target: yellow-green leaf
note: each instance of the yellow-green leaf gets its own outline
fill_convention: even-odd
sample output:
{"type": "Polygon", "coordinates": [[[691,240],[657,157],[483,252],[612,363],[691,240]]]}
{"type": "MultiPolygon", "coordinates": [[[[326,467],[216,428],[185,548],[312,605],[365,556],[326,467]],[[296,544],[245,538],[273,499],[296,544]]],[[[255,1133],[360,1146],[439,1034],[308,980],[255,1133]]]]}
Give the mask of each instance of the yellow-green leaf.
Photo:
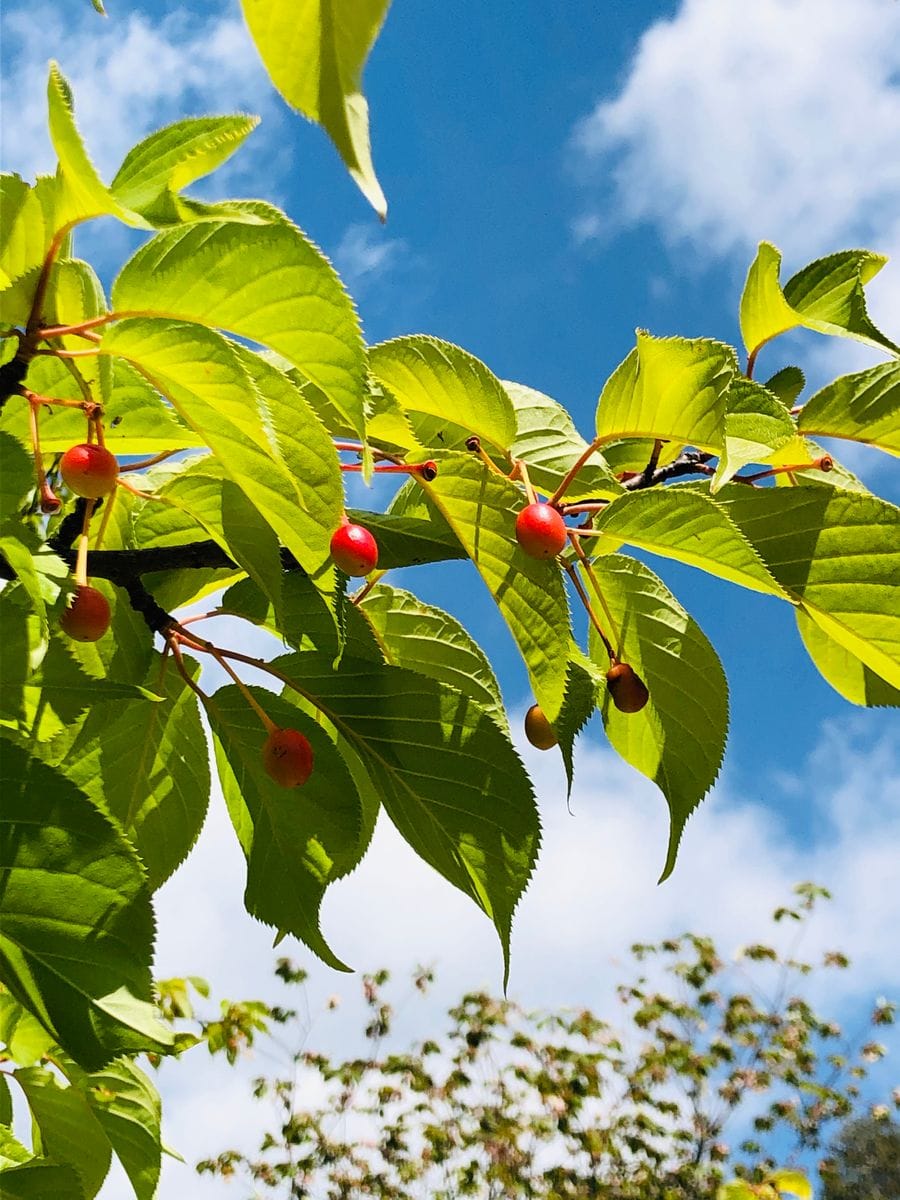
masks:
{"type": "Polygon", "coordinates": [[[360,87],[363,68],[386,15],[390,0],[302,0],[241,0],[246,23],[272,81],[288,103],[325,128],[358,186],[383,220],[388,206],[372,165],[369,135],[368,105],[360,87]]]}

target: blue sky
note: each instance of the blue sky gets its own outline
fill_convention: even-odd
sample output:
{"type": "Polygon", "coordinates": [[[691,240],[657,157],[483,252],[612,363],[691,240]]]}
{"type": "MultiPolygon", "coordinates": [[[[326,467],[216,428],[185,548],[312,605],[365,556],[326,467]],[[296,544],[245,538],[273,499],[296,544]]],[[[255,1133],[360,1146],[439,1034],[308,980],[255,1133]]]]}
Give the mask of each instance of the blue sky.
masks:
{"type": "MultiPolygon", "coordinates": [[[[397,0],[366,72],[376,166],[391,207],[382,229],[322,133],[289,112],[269,87],[232,2],[109,3],[105,22],[82,0],[7,1],[4,7],[3,167],[28,174],[53,167],[44,125],[45,62],[55,56],[74,85],[79,123],[102,171],[110,175],[130,145],[149,130],[183,115],[241,109],[262,114],[262,126],[207,191],[274,199],[331,255],[357,298],[369,341],[420,330],[459,342],[501,375],[533,386],[564,402],[587,433],[602,383],[633,344],[634,329],[737,340],[736,303],[758,239],[779,243],[789,272],[820,254],[861,244],[896,256],[870,290],[873,318],[896,336],[900,299],[900,6],[891,0],[677,0],[667,3],[507,0],[465,6],[397,0]]],[[[665,808],[650,788],[610,757],[595,721],[584,740],[573,820],[565,816],[559,765],[528,751],[548,827],[543,876],[522,907],[512,982],[529,1001],[591,1001],[622,945],[709,917],[726,939],[751,938],[790,882],[812,874],[840,891],[828,931],[861,948],[854,986],[861,997],[900,987],[900,971],[884,952],[900,914],[893,887],[900,830],[897,715],[853,710],[825,684],[804,654],[787,606],[665,562],[652,563],[700,623],[722,656],[731,684],[733,724],[722,784],[686,829],[684,858],[671,885],[655,890],[665,833],[665,808]]],[[[499,957],[486,924],[382,831],[372,858],[324,909],[336,949],[363,968],[433,957],[457,978],[499,982],[499,957]],[[371,904],[364,937],[353,918],[371,904]]],[[[164,971],[204,970],[235,994],[263,989],[268,935],[238,913],[240,863],[218,816],[199,853],[161,897],[160,960],[164,971]],[[216,951],[225,913],[237,930],[228,955],[216,951]],[[197,909],[193,933],[175,918],[188,902],[197,909]]],[[[471,569],[452,566],[412,571],[397,581],[457,613],[492,653],[511,710],[528,703],[524,673],[491,602],[471,569]]],[[[779,340],[763,352],[760,375],[798,361],[814,384],[878,358],[854,344],[809,336],[779,340]]],[[[79,243],[109,278],[135,241],[131,233],[100,223],[79,243]]],[[[877,492],[900,499],[896,466],[885,456],[853,447],[842,456],[877,492]]],[[[197,1094],[176,1093],[181,1121],[200,1138],[203,1106],[197,1094]]],[[[315,986],[333,991],[341,982],[319,971],[315,986]]],[[[235,1127],[245,1129],[247,1117],[235,1098],[235,1127]]]]}

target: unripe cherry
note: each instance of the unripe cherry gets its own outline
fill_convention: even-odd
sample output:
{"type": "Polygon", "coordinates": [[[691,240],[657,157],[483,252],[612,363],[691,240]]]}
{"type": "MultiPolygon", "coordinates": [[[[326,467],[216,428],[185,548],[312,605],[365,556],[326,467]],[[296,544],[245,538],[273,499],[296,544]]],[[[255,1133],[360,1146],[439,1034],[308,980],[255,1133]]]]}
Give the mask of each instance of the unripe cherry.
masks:
{"type": "Polygon", "coordinates": [[[567,541],[567,528],[560,512],[548,503],[536,502],[528,505],[519,512],[516,522],[516,538],[523,551],[530,556],[539,559],[552,558],[557,556],[565,546],[567,541]]]}
{"type": "Polygon", "coordinates": [[[110,493],[115,486],[119,471],[118,462],[114,455],[104,447],[90,443],[82,443],[72,447],[63,454],[59,467],[61,476],[69,489],[78,496],[90,499],[97,499],[110,493]]]}
{"type": "Polygon", "coordinates": [[[524,729],[527,740],[536,748],[542,750],[548,750],[557,745],[558,741],[555,731],[543,711],[538,704],[534,704],[527,711],[524,722],[524,729]]]}
{"type": "Polygon", "coordinates": [[[635,713],[644,708],[650,696],[647,687],[629,664],[616,662],[610,668],[606,676],[609,693],[616,708],[625,713],[635,713]]]}
{"type": "Polygon", "coordinates": [[[336,566],[349,576],[360,577],[367,575],[376,567],[378,559],[378,545],[370,531],[359,525],[348,523],[339,527],[331,538],[330,549],[332,558],[336,566]]]}
{"type": "Polygon", "coordinates": [[[311,744],[303,734],[296,730],[288,728],[275,728],[269,735],[263,747],[262,755],[264,768],[269,776],[281,787],[289,788],[301,786],[306,783],[312,772],[314,756],[311,744]]]}
{"type": "Polygon", "coordinates": [[[111,619],[110,605],[103,593],[89,585],[78,585],[72,601],[60,618],[60,626],[64,633],[76,641],[91,642],[99,640],[108,630],[111,619]]]}

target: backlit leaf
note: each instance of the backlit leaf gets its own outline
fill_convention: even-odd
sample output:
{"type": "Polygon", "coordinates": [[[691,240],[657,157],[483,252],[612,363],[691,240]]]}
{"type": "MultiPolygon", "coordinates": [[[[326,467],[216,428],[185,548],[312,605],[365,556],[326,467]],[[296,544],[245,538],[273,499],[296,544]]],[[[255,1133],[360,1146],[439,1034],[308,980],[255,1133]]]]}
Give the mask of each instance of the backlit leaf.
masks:
{"type": "Polygon", "coordinates": [[[369,135],[368,106],[360,86],[364,64],[385,18],[390,0],[313,0],[298,7],[292,0],[242,0],[243,12],[251,34],[272,81],[287,102],[326,130],[355,182],[383,220],[388,206],[372,165],[369,135]]]}
{"type": "Polygon", "coordinates": [[[750,269],[741,301],[740,318],[742,336],[748,351],[754,359],[763,344],[780,334],[800,326],[825,334],[848,336],[879,348],[900,353],[900,348],[877,330],[868,317],[863,287],[881,270],[887,260],[884,256],[865,250],[844,251],[815,261],[794,275],[782,289],[780,282],[781,252],[770,243],[761,241],[756,258],[750,269]]]}
{"type": "Polygon", "coordinates": [[[364,435],[365,358],[358,319],[352,303],[332,267],[314,244],[275,209],[270,223],[251,225],[235,220],[205,222],[164,232],[153,238],[126,263],[113,286],[112,299],[116,311],[137,311],[210,325],[256,341],[280,353],[326,394],[359,437],[364,435]]]}
{"type": "Polygon", "coordinates": [[[499,381],[482,362],[459,347],[432,337],[417,335],[392,340],[373,347],[369,354],[369,366],[375,378],[387,387],[402,409],[412,420],[419,442],[433,450],[462,449],[468,437],[475,435],[480,438],[486,450],[505,456],[515,437],[516,421],[512,403],[499,381]]]}
{"type": "MultiPolygon", "coordinates": [[[[608,612],[615,624],[607,631],[619,659],[631,665],[649,689],[649,703],[638,713],[621,713],[613,704],[607,692],[602,699],[601,713],[610,743],[627,762],[656,783],[667,799],[670,812],[670,835],[662,881],[672,872],[680,840],[687,819],[715,781],[723,758],[728,726],[728,690],[725,675],[715,651],[698,626],[659,579],[638,560],[618,555],[603,555],[592,566],[605,603],[600,612],[608,612]]],[[[591,626],[589,644],[591,658],[604,675],[610,664],[605,649],[591,626]]]]}
{"type": "Polygon", "coordinates": [[[232,820],[247,861],[246,908],[256,918],[298,937],[326,963],[338,970],[349,970],[326,944],[319,927],[319,910],[327,885],[354,868],[365,846],[359,845],[362,828],[361,803],[350,774],[327,732],[277,696],[256,688],[253,692],[274,721],[283,727],[297,728],[311,741],[315,765],[307,782],[298,788],[283,788],[270,779],[263,768],[262,750],[266,737],[258,718],[236,686],[217,690],[207,709],[213,734],[221,782],[232,820]]]}
{"type": "Polygon", "coordinates": [[[692,485],[639,490],[621,496],[595,517],[593,528],[601,536],[597,539],[585,539],[584,544],[589,551],[597,540],[601,546],[607,542],[612,550],[624,543],[690,564],[719,577],[763,593],[784,597],[783,591],[745,536],[711,499],[692,485]]]}
{"type": "Polygon", "coordinates": [[[732,485],[720,492],[718,500],[758,552],[776,579],[824,631],[894,687],[900,687],[900,613],[895,602],[897,581],[900,575],[900,510],[876,497],[822,485],[812,485],[794,488],[756,489],[732,485]]]}
{"type": "Polygon", "coordinates": [[[900,455],[900,362],[889,362],[861,372],[841,377],[817,392],[802,408],[798,421],[801,433],[851,439],[872,445],[896,455],[900,455]]]}
{"type": "Polygon", "coordinates": [[[722,448],[727,390],[738,368],[732,347],[711,340],[675,338],[656,338],[638,330],[636,347],[610,377],[601,394],[597,410],[596,425],[598,436],[610,441],[625,438],[657,438],[712,451],[722,448]]]}
{"type": "Polygon", "coordinates": [[[276,659],[275,664],[354,747],[377,787],[386,810],[398,830],[420,856],[469,897],[491,918],[500,936],[508,971],[509,939],[513,911],[533,869],[541,835],[529,777],[502,728],[470,697],[419,673],[345,655],[337,673],[326,656],[309,652],[276,659]]]}
{"type": "Polygon", "coordinates": [[[1,766],[4,802],[0,822],[0,859],[2,875],[0,954],[4,980],[15,997],[38,1018],[54,1039],[87,1069],[97,1069],[121,1052],[162,1048],[171,1043],[172,1034],[152,1017],[150,967],[154,922],[139,860],[119,830],[64,776],[10,744],[4,744],[1,766]]]}

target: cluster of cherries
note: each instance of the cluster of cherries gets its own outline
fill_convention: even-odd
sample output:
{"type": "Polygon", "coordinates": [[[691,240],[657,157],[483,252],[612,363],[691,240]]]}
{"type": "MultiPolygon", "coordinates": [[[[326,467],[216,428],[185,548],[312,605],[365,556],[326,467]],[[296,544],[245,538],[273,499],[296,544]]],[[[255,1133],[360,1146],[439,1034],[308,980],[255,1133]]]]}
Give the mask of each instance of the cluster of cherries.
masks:
{"type": "MultiPolygon", "coordinates": [[[[116,457],[100,443],[82,443],[67,450],[60,461],[60,473],[69,491],[92,502],[110,494],[118,483],[119,466],[116,457]]],[[[291,788],[305,785],[313,770],[314,751],[307,737],[295,729],[279,727],[267,720],[269,732],[262,753],[263,766],[269,777],[282,787],[291,788]]],[[[536,559],[552,559],[559,555],[568,543],[569,531],[559,509],[549,502],[532,501],[519,512],[515,529],[517,541],[524,553],[536,559]]],[[[98,641],[110,626],[110,606],[104,594],[79,577],[72,600],[62,616],[60,626],[69,637],[82,642],[98,641]]],[[[375,537],[368,529],[345,518],[330,540],[330,554],[335,565],[349,577],[366,577],[377,567],[379,552],[375,537]]],[[[639,712],[649,699],[645,684],[628,664],[613,659],[606,676],[610,696],[617,709],[627,713],[639,712]]],[[[525,735],[531,744],[544,751],[558,744],[557,734],[537,703],[528,710],[525,719],[525,735]]]]}

